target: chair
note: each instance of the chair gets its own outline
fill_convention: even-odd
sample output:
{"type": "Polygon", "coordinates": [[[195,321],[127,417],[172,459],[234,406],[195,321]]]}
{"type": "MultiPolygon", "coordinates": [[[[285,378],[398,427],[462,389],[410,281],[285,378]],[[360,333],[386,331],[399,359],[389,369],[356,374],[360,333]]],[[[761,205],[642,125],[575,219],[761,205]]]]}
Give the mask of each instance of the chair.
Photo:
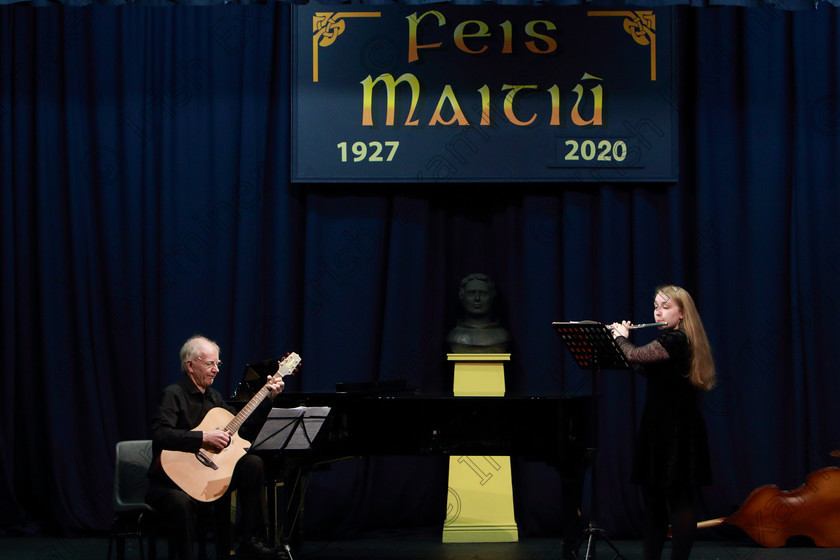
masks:
{"type": "MultiPolygon", "coordinates": [[[[125,538],[131,536],[137,536],[141,558],[145,558],[143,542],[145,534],[144,516],[154,515],[154,510],[144,500],[148,485],[147,472],[153,457],[152,444],[151,440],[130,440],[118,442],[116,446],[116,463],[113,487],[113,501],[115,516],[111,529],[108,551],[108,560],[110,560],[114,543],[116,543],[117,560],[125,560],[125,538]]],[[[150,555],[154,557],[155,548],[154,537],[150,535],[150,555]]]]}
{"type": "MultiPolygon", "coordinates": [[[[113,491],[115,518],[112,524],[108,552],[108,560],[111,558],[114,543],[116,543],[117,560],[125,560],[125,537],[137,536],[141,559],[145,559],[144,538],[149,540],[149,560],[156,560],[156,537],[165,531],[162,520],[154,509],[145,502],[145,496],[148,486],[147,472],[153,458],[152,440],[128,440],[118,442],[116,448],[116,464],[113,491]]],[[[231,544],[229,527],[217,527],[211,514],[212,507],[208,504],[200,504],[199,527],[200,531],[216,533],[217,556],[230,555],[231,544]]],[[[199,558],[207,559],[207,540],[203,534],[198,540],[199,548],[199,558]]],[[[231,511],[230,497],[225,497],[216,502],[227,511],[231,511]]]]}

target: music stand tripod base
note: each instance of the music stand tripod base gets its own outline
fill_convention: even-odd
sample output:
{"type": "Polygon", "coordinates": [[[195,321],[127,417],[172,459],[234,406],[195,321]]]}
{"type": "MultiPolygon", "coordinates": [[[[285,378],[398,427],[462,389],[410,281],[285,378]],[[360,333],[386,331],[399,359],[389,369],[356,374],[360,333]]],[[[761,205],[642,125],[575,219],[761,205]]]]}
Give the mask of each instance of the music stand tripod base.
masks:
{"type": "Polygon", "coordinates": [[[587,528],[584,532],[575,550],[579,550],[583,543],[586,542],[586,551],[583,557],[585,559],[596,558],[596,553],[595,548],[597,539],[599,539],[606,543],[612,550],[615,554],[612,556],[613,560],[617,558],[627,560],[626,558],[606,535],[604,530],[598,527],[595,522],[590,522],[587,528]]]}

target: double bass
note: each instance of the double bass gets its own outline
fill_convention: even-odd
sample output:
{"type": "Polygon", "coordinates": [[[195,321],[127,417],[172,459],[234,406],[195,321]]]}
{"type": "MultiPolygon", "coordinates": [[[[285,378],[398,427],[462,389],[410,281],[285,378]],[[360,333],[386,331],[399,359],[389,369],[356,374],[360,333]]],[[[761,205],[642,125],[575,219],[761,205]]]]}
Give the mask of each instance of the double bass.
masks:
{"type": "Polygon", "coordinates": [[[760,545],[767,547],[783,547],[791,537],[809,537],[817,547],[840,548],[840,467],[827,467],[808,474],[805,484],[794,490],[782,491],[775,485],[764,485],[753,490],[737,511],[728,517],[703,521],[697,524],[698,528],[716,527],[725,523],[739,527],[760,545]]]}

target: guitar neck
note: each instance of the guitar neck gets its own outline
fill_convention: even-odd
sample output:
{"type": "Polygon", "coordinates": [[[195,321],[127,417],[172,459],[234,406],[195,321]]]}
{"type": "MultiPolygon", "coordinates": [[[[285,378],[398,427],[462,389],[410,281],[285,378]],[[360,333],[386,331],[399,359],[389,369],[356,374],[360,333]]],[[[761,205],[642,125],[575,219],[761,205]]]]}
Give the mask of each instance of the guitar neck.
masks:
{"type": "Polygon", "coordinates": [[[228,424],[225,428],[225,430],[232,434],[237,432],[242,425],[253,412],[262,402],[269,393],[268,387],[264,385],[250,400],[228,424]]]}
{"type": "MultiPolygon", "coordinates": [[[[226,426],[225,430],[232,434],[237,432],[250,415],[271,392],[267,383],[256,393],[235,417],[226,426]]],[[[274,377],[275,380],[281,380],[284,376],[292,374],[300,361],[299,354],[292,353],[279,363],[278,370],[274,377]]]]}

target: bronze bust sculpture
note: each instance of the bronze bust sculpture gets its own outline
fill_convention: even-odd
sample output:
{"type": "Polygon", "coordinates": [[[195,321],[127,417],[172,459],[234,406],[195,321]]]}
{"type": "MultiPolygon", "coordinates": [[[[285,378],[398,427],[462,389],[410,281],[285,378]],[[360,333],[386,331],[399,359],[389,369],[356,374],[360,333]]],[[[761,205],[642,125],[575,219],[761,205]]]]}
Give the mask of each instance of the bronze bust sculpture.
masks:
{"type": "Polygon", "coordinates": [[[459,288],[459,299],[461,303],[464,315],[453,329],[448,333],[447,340],[453,353],[506,353],[510,337],[508,331],[499,325],[493,314],[496,298],[496,289],[493,280],[484,274],[470,274],[461,281],[459,288]]]}

